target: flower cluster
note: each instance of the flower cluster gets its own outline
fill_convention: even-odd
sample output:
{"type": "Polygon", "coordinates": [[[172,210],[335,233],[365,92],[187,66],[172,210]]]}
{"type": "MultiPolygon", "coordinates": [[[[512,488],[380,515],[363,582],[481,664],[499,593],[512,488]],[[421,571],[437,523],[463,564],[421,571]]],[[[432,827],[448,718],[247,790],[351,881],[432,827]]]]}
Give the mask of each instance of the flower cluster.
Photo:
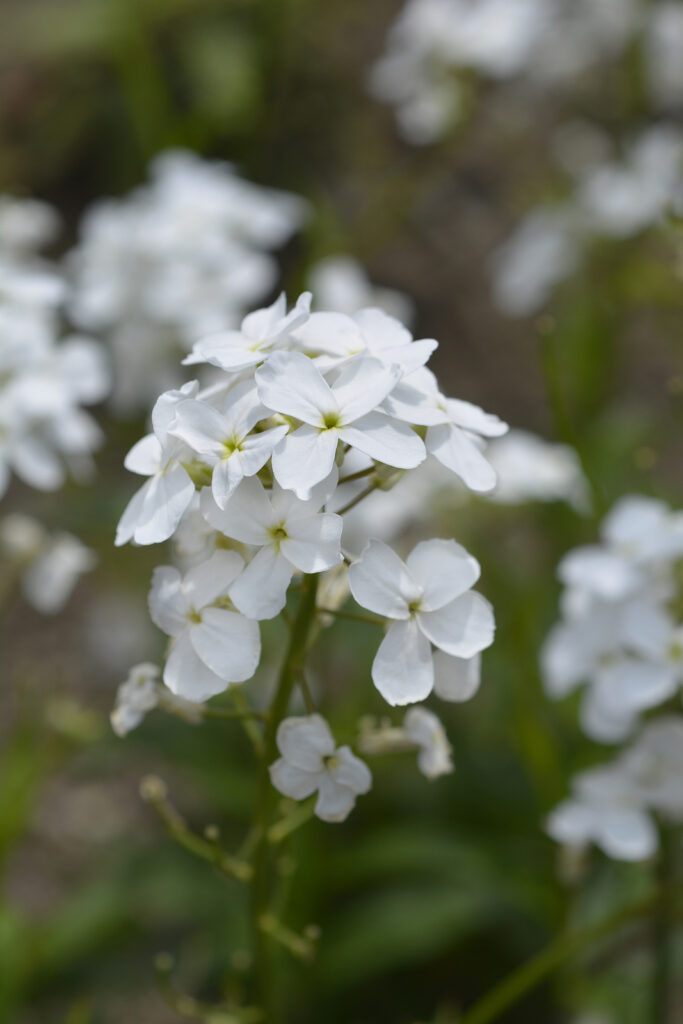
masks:
{"type": "Polygon", "coordinates": [[[49,207],[31,200],[15,200],[4,197],[0,199],[0,411],[0,497],[7,489],[12,471],[29,485],[42,490],[55,490],[63,484],[67,469],[79,476],[90,470],[90,454],[101,441],[99,427],[81,407],[101,401],[109,387],[108,371],[100,348],[91,340],[73,335],[61,338],[61,311],[68,292],[59,271],[39,259],[36,252],[56,234],[57,218],[49,207]]]}
{"type": "Polygon", "coordinates": [[[155,159],[151,169],[151,182],[121,199],[101,200],[87,213],[82,225],[80,242],[67,258],[73,285],[70,313],[75,324],[106,336],[111,346],[115,372],[114,408],[125,414],[146,408],[163,387],[178,383],[177,364],[180,352],[187,351],[193,339],[207,331],[238,324],[245,311],[269,293],[278,278],[278,267],[270,252],[284,244],[302,223],[307,209],[299,197],[258,187],[241,179],[230,165],[206,161],[187,151],[170,151],[155,159]]]}
{"type": "MultiPolygon", "coordinates": [[[[426,364],[437,343],[432,339],[415,340],[400,322],[375,307],[352,315],[310,311],[311,294],[305,292],[288,313],[283,295],[271,306],[247,315],[239,329],[214,332],[198,340],[185,363],[212,365],[218,372],[213,384],[202,389],[195,380],[160,396],[152,413],[153,432],[136,444],[125,461],[128,468],[149,478],[127,506],[119,524],[117,543],[153,544],[173,537],[192,563],[185,573],[168,565],[155,570],[148,603],[154,623],[173,640],[163,671],[165,687],[184,700],[201,702],[253,677],[262,655],[259,623],[284,612],[293,580],[320,574],[317,611],[321,623],[337,614],[349,591],[359,606],[373,613],[369,620],[388,629],[372,665],[372,681],[391,706],[421,702],[433,691],[447,700],[466,700],[478,687],[480,652],[492,643],[495,628],[489,603],[472,589],[480,574],[478,562],[453,540],[421,541],[404,560],[383,542],[372,539],[353,562],[345,546],[345,515],[374,491],[388,491],[403,474],[431,457],[475,491],[484,493],[495,487],[495,474],[484,455],[485,439],[503,435],[507,425],[472,404],[443,396],[426,364]]],[[[347,748],[337,750],[325,722],[314,714],[305,726],[281,724],[278,740],[283,759],[271,768],[275,784],[290,795],[319,792],[319,813],[328,820],[341,820],[370,781],[347,748]],[[292,757],[300,738],[302,755],[292,757]]],[[[447,741],[431,719],[418,716],[406,723],[418,748],[442,751],[436,768],[433,754],[424,754],[427,775],[441,774],[447,741]]]]}
{"type": "MultiPolygon", "coordinates": [[[[574,549],[560,563],[558,574],[565,587],[562,599],[562,621],[552,629],[542,651],[542,666],[547,690],[552,697],[562,697],[583,683],[587,685],[580,712],[583,729],[593,739],[614,744],[633,736],[643,714],[675,699],[683,682],[683,615],[681,611],[681,566],[683,562],[683,513],[673,512],[662,502],[633,495],[618,502],[602,524],[602,543],[574,549]]],[[[558,840],[580,844],[594,838],[610,855],[635,859],[649,855],[656,844],[655,833],[646,813],[647,809],[683,815],[683,806],[667,800],[666,794],[681,787],[683,762],[672,753],[683,731],[683,720],[672,717],[649,719],[636,741],[611,765],[584,773],[576,779],[574,799],[561,806],[550,819],[549,830],[558,840]]]]}
{"type": "Polygon", "coordinates": [[[597,129],[587,124],[574,124],[559,149],[573,149],[572,165],[567,168],[574,179],[573,191],[562,203],[536,208],[526,215],[513,234],[493,256],[493,290],[497,305],[510,316],[523,316],[535,312],[544,305],[557,285],[575,271],[592,241],[599,237],[620,240],[632,237],[660,221],[668,211],[680,210],[683,204],[683,134],[677,125],[663,123],[646,130],[627,144],[621,158],[611,157],[609,139],[597,129]],[[582,158],[577,161],[576,152],[584,152],[582,158]]]}
{"type": "Polygon", "coordinates": [[[399,130],[408,141],[419,146],[436,141],[463,117],[468,107],[468,84],[473,74],[494,82],[524,79],[526,85],[545,95],[549,89],[564,90],[570,81],[621,57],[636,40],[641,51],[647,85],[653,105],[666,108],[677,105],[683,96],[680,50],[683,39],[683,19],[679,5],[671,0],[649,3],[644,0],[424,0],[409,0],[390,30],[385,52],[372,68],[370,87],[376,97],[395,106],[399,130]]]}

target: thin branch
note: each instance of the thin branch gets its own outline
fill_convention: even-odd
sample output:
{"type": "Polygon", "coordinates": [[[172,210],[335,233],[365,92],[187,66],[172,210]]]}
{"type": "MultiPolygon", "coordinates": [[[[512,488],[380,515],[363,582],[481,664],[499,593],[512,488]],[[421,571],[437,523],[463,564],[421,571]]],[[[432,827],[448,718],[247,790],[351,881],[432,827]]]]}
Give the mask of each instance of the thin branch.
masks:
{"type": "Polygon", "coordinates": [[[332,609],[318,606],[316,610],[318,614],[326,614],[351,621],[361,622],[372,625],[384,627],[385,623],[383,619],[374,616],[357,613],[340,609],[332,609]]]}
{"type": "Polygon", "coordinates": [[[353,499],[340,509],[336,511],[338,515],[343,515],[352,509],[371,493],[377,489],[378,483],[374,482],[362,491],[353,499]]]}
{"type": "Polygon", "coordinates": [[[358,480],[368,476],[375,472],[376,467],[374,465],[339,478],[338,483],[339,487],[343,484],[358,480]]]}

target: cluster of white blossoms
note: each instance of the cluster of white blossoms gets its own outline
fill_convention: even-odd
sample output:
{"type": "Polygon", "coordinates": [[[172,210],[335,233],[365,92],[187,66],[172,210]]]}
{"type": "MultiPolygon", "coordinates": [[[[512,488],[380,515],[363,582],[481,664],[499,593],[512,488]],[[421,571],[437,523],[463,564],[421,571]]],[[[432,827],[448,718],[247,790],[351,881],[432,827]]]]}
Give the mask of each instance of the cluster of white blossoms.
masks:
{"type": "Polygon", "coordinates": [[[66,258],[73,288],[69,312],[75,324],[105,337],[111,346],[115,372],[114,407],[124,415],[146,408],[160,390],[178,383],[178,360],[197,336],[220,327],[237,327],[245,312],[268,294],[276,283],[280,272],[271,251],[282,246],[301,225],[306,215],[305,201],[295,196],[257,186],[240,178],[229,164],[207,161],[188,151],[169,151],[156,158],[151,167],[151,181],[123,198],[98,201],[83,219],[78,246],[66,258]]]}
{"type": "Polygon", "coordinates": [[[620,160],[610,156],[610,142],[603,133],[589,124],[577,122],[567,127],[558,140],[558,156],[574,179],[574,190],[563,202],[535,208],[526,215],[513,234],[496,252],[493,259],[493,295],[499,308],[510,316],[525,316],[536,312],[548,301],[557,285],[576,272],[590,243],[599,238],[628,239],[663,220],[666,215],[683,209],[683,134],[677,125],[662,123],[649,128],[628,143],[620,160]]]}
{"type": "MultiPolygon", "coordinates": [[[[542,651],[542,668],[548,693],[558,699],[584,683],[586,688],[581,707],[582,729],[594,740],[615,743],[629,739],[637,731],[644,713],[679,700],[683,677],[683,513],[671,511],[663,502],[633,495],[618,502],[602,524],[602,543],[574,549],[560,563],[558,574],[565,587],[562,599],[562,620],[551,631],[542,651]]],[[[683,819],[683,762],[681,742],[683,719],[672,715],[648,719],[637,738],[612,764],[583,773],[575,780],[573,797],[554,812],[547,825],[553,837],[579,846],[593,840],[612,856],[636,860],[650,855],[658,842],[649,812],[683,819]]]]}
{"type": "Polygon", "coordinates": [[[636,44],[644,69],[644,76],[653,105],[660,110],[675,107],[683,97],[683,77],[680,54],[683,43],[683,16],[677,0],[661,0],[652,4],[646,0],[409,0],[390,30],[385,51],[371,70],[370,89],[376,97],[395,106],[398,128],[409,143],[422,145],[435,142],[462,118],[468,107],[468,83],[473,74],[495,83],[519,80],[545,97],[549,90],[563,90],[590,70],[620,59],[636,44]]]}
{"type": "Polygon", "coordinates": [[[67,468],[75,475],[84,476],[91,468],[91,453],[102,439],[95,421],[81,407],[101,401],[109,387],[108,370],[101,349],[92,340],[73,335],[63,335],[62,312],[68,293],[64,280],[56,268],[37,257],[39,249],[54,238],[59,223],[52,209],[41,202],[0,197],[0,496],[7,490],[12,471],[28,485],[43,490],[55,490],[64,483],[67,468]]]}
{"type": "MultiPolygon", "coordinates": [[[[117,543],[152,544],[173,538],[192,564],[185,573],[169,565],[155,570],[149,597],[151,618],[172,640],[162,674],[164,684],[175,696],[198,704],[254,676],[261,657],[260,622],[284,612],[291,584],[310,574],[320,575],[317,612],[322,624],[337,613],[350,592],[369,620],[387,628],[370,671],[375,686],[391,706],[423,702],[432,692],[447,700],[467,700],[478,687],[480,654],[494,639],[494,618],[490,604],[472,589],[481,574],[478,562],[453,540],[423,540],[403,559],[382,541],[370,539],[359,558],[350,557],[344,535],[346,513],[375,491],[388,491],[403,474],[432,457],[476,493],[493,489],[496,477],[484,454],[486,439],[503,435],[507,425],[468,402],[445,397],[425,364],[438,344],[432,339],[414,340],[403,324],[375,307],[353,314],[310,312],[311,295],[305,292],[289,312],[283,295],[271,306],[247,315],[239,329],[215,332],[197,340],[186,364],[209,364],[219,372],[211,385],[202,389],[195,380],[160,396],[152,413],[153,432],[132,447],[126,467],[148,478],[126,508],[119,524],[117,543]]],[[[296,800],[317,790],[319,816],[340,821],[370,783],[369,774],[347,747],[336,748],[325,721],[313,714],[306,722],[286,718],[277,735],[282,758],[271,770],[276,786],[296,800]]],[[[434,778],[446,768],[448,743],[433,718],[414,716],[404,722],[405,743],[422,753],[423,771],[434,778]]]]}

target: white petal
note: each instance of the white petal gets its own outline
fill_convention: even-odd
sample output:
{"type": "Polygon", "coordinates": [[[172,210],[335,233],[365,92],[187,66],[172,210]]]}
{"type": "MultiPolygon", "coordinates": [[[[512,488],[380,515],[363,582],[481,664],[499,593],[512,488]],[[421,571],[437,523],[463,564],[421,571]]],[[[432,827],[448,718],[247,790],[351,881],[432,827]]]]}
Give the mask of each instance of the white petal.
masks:
{"type": "Polygon", "coordinates": [[[380,646],[373,662],[372,677],[374,684],[388,703],[394,706],[423,701],[433,689],[434,673],[430,644],[418,627],[416,621],[412,618],[407,620],[393,623],[390,627],[380,646]]]}
{"type": "Polygon", "coordinates": [[[315,808],[315,813],[321,820],[331,823],[337,823],[345,820],[355,805],[356,797],[354,792],[350,789],[337,783],[330,774],[326,772],[320,780],[318,798],[315,808]]]}
{"type": "Polygon", "coordinates": [[[411,427],[380,412],[370,412],[351,425],[343,427],[339,432],[342,440],[372,458],[392,467],[408,469],[415,467],[425,460],[426,454],[424,443],[411,427]]]}
{"type": "Polygon", "coordinates": [[[171,692],[189,701],[202,702],[224,691],[229,684],[209,669],[196,653],[191,644],[188,630],[179,635],[167,660],[163,675],[164,682],[171,692]]]}
{"type": "Polygon", "coordinates": [[[244,615],[257,620],[269,619],[279,614],[286,604],[286,596],[293,572],[291,563],[271,546],[267,544],[256,554],[230,589],[230,596],[234,604],[244,615]]]}
{"type": "Polygon", "coordinates": [[[338,440],[338,432],[334,430],[320,430],[304,424],[293,432],[284,437],[273,453],[272,464],[275,477],[281,487],[295,491],[302,497],[307,497],[314,486],[327,478],[333,470],[338,440]]]}
{"type": "Polygon", "coordinates": [[[460,545],[453,540],[432,539],[418,544],[407,558],[406,564],[412,576],[422,587],[424,591],[422,607],[430,610],[437,610],[472,587],[480,575],[480,564],[460,545]]]}
{"type": "Polygon", "coordinates": [[[619,713],[627,713],[639,712],[659,705],[675,695],[678,685],[678,681],[672,668],[667,665],[650,663],[627,657],[622,657],[599,668],[596,679],[596,698],[605,708],[612,708],[619,713]]]}
{"type": "Polygon", "coordinates": [[[282,794],[296,800],[303,800],[315,792],[318,787],[320,775],[316,772],[308,772],[291,764],[283,758],[280,758],[269,767],[269,771],[272,784],[282,794]]]}
{"type": "Polygon", "coordinates": [[[244,476],[253,476],[265,465],[277,445],[287,433],[289,428],[285,425],[281,425],[258,433],[245,438],[241,445],[240,454],[244,476]]]}
{"type": "Polygon", "coordinates": [[[478,593],[468,592],[436,611],[418,614],[419,626],[425,634],[435,645],[449,654],[459,657],[468,658],[488,647],[493,641],[495,629],[493,610],[489,602],[478,593]]]}
{"type": "Polygon", "coordinates": [[[243,465],[239,452],[235,451],[229,456],[217,462],[212,473],[211,492],[216,505],[220,510],[224,510],[244,478],[243,465]]]}
{"type": "Polygon", "coordinates": [[[311,360],[300,352],[274,352],[255,374],[260,399],[268,409],[290,416],[317,427],[323,426],[323,414],[338,412],[338,406],[331,390],[311,360]]]}
{"type": "Polygon", "coordinates": [[[560,562],[557,573],[558,577],[566,586],[586,589],[607,600],[616,600],[633,593],[641,584],[641,576],[637,568],[625,558],[595,545],[589,545],[577,548],[567,554],[560,562]]]}
{"type": "Polygon", "coordinates": [[[468,488],[476,492],[484,493],[494,489],[496,482],[496,474],[471,437],[458,427],[448,424],[428,427],[426,441],[427,450],[445,466],[461,478],[468,488]]]}
{"type": "Polygon", "coordinates": [[[658,847],[658,834],[653,822],[648,814],[639,810],[624,810],[607,814],[603,817],[597,841],[608,856],[627,861],[639,861],[647,859],[655,853],[658,847]]]}
{"type": "Polygon", "coordinates": [[[229,434],[224,419],[218,411],[204,402],[195,400],[179,402],[176,411],[176,417],[168,431],[169,435],[180,439],[201,456],[214,457],[223,450],[223,443],[228,440],[229,434]]]}
{"type": "Polygon", "coordinates": [[[487,413],[479,407],[471,403],[457,399],[448,399],[446,404],[448,412],[453,422],[459,427],[487,437],[496,437],[501,436],[508,432],[508,424],[501,420],[496,415],[487,413]]]}
{"type": "Polygon", "coordinates": [[[135,530],[134,539],[137,544],[151,544],[166,540],[173,534],[186,510],[192,501],[195,491],[194,484],[182,466],[177,464],[166,471],[151,478],[144,488],[145,492],[139,522],[135,530]]]}
{"type": "Polygon", "coordinates": [[[136,443],[127,454],[124,460],[124,467],[132,472],[145,476],[153,476],[159,468],[161,457],[161,445],[154,434],[149,434],[136,443]]]}
{"type": "Polygon", "coordinates": [[[454,702],[463,702],[469,700],[479,689],[481,677],[481,658],[479,654],[467,659],[454,657],[438,649],[434,654],[434,665],[435,673],[434,692],[442,699],[454,702]]]}
{"type": "Polygon", "coordinates": [[[191,627],[189,631],[192,646],[202,661],[217,675],[228,682],[242,682],[252,677],[259,663],[261,647],[258,623],[246,618],[242,615],[221,608],[209,607],[202,612],[202,622],[191,627]]]}
{"type": "Polygon", "coordinates": [[[148,597],[149,612],[153,622],[163,631],[169,635],[176,636],[184,630],[187,624],[186,614],[188,609],[188,605],[182,589],[182,579],[178,570],[169,566],[158,566],[153,572],[151,588],[148,597]]]}
{"type": "Polygon", "coordinates": [[[387,545],[380,541],[371,541],[363,551],[361,557],[350,566],[348,575],[351,593],[358,604],[380,615],[395,619],[407,619],[410,613],[409,608],[410,603],[420,598],[421,590],[398,555],[387,545]]]}
{"type": "Polygon", "coordinates": [[[377,359],[359,357],[346,366],[334,384],[332,389],[341,413],[341,423],[348,425],[375,409],[388,395],[400,378],[400,368],[386,366],[377,359]]]}
{"type": "Polygon", "coordinates": [[[330,513],[288,518],[286,525],[288,538],[281,543],[281,551],[285,558],[300,571],[308,573],[318,573],[330,568],[343,560],[340,547],[343,521],[340,516],[330,513]]]}
{"type": "Polygon", "coordinates": [[[132,539],[141,516],[146,492],[147,484],[144,484],[133,496],[126,507],[117,526],[115,545],[120,546],[132,539]]]}
{"type": "Polygon", "coordinates": [[[17,441],[13,446],[12,461],[16,474],[25,482],[36,489],[50,491],[58,489],[64,483],[65,475],[63,467],[55,453],[45,444],[37,439],[25,437],[17,441]]]}
{"type": "Polygon", "coordinates": [[[250,340],[239,331],[233,330],[227,330],[208,335],[195,344],[192,353],[183,360],[183,365],[189,365],[207,362],[227,372],[236,372],[258,364],[264,357],[264,353],[253,349],[250,340]]]}
{"type": "Polygon", "coordinates": [[[184,577],[183,590],[187,601],[197,612],[216,601],[219,596],[227,594],[232,583],[238,576],[244,566],[244,560],[236,551],[218,550],[212,554],[210,558],[189,570],[184,577]]]}
{"type": "Polygon", "coordinates": [[[224,510],[218,509],[206,490],[202,492],[200,503],[202,513],[213,528],[242,543],[261,545],[268,543],[270,529],[275,523],[275,519],[269,498],[260,481],[254,477],[242,481],[224,510]]]}
{"type": "Polygon", "coordinates": [[[372,783],[372,775],[367,765],[351,751],[349,747],[345,745],[337,749],[335,757],[336,765],[329,769],[329,773],[336,782],[358,794],[364,794],[370,790],[372,783]]]}
{"type": "Polygon", "coordinates": [[[310,772],[320,772],[323,767],[323,759],[334,754],[335,744],[327,722],[318,713],[304,717],[292,717],[284,719],[278,727],[276,737],[278,749],[288,763],[302,770],[310,772]]]}

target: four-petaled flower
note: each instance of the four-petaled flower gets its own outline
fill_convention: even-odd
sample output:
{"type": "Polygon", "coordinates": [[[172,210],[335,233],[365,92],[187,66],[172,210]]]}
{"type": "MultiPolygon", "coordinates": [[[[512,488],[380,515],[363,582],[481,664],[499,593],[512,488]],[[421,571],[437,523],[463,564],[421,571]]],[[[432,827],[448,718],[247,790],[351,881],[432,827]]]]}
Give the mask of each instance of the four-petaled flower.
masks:
{"type": "Polygon", "coordinates": [[[174,567],[164,566],[155,569],[149,599],[150,614],[156,625],[175,640],[164,669],[163,680],[173,693],[196,702],[201,702],[225,690],[231,684],[245,681],[253,675],[259,663],[261,644],[258,624],[232,608],[228,595],[232,585],[244,566],[243,560],[235,551],[219,550],[209,560],[188,571],[184,578],[174,567]]]}
{"type": "Polygon", "coordinates": [[[359,605],[393,621],[375,657],[372,668],[372,678],[378,690],[391,705],[401,705],[424,700],[433,689],[435,676],[431,643],[447,654],[462,659],[469,659],[492,643],[494,632],[493,612],[488,600],[470,590],[480,575],[479,563],[454,541],[437,539],[418,543],[404,563],[390,547],[380,541],[371,541],[361,556],[349,569],[349,582],[352,595],[359,605]]]}
{"type": "Polygon", "coordinates": [[[270,766],[271,782],[281,793],[296,800],[303,800],[317,791],[318,795],[314,813],[325,822],[340,822],[345,820],[355,804],[357,796],[368,792],[372,782],[371,770],[346,746],[337,747],[327,722],[317,713],[306,717],[284,719],[278,727],[276,739],[278,748],[282,756],[270,766]]]}

